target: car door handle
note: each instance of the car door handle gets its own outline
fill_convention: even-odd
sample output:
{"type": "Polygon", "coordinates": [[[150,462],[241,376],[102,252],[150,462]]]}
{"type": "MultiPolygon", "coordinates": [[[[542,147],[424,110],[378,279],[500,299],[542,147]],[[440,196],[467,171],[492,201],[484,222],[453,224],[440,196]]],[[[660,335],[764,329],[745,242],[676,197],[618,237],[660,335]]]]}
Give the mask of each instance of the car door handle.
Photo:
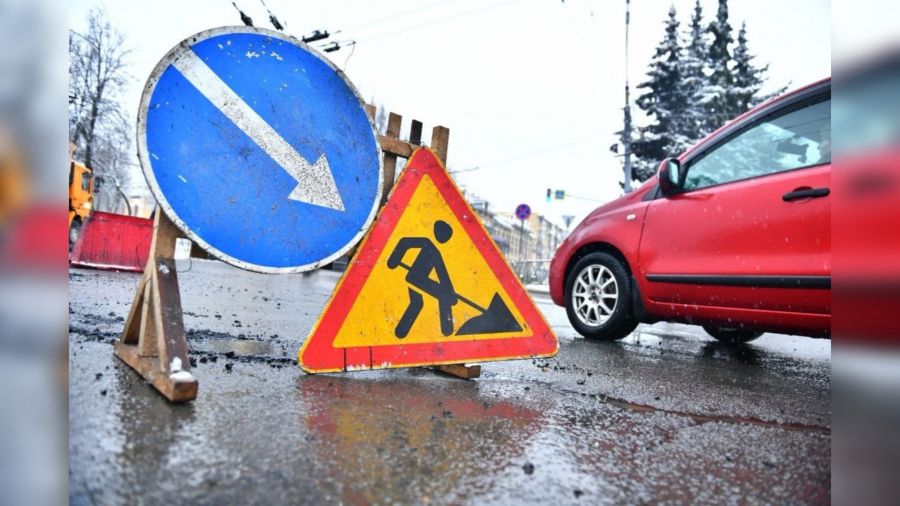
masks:
{"type": "Polygon", "coordinates": [[[798,188],[783,195],[783,200],[786,202],[803,199],[814,198],[819,198],[827,196],[831,193],[829,187],[823,187],[821,188],[798,188]]]}

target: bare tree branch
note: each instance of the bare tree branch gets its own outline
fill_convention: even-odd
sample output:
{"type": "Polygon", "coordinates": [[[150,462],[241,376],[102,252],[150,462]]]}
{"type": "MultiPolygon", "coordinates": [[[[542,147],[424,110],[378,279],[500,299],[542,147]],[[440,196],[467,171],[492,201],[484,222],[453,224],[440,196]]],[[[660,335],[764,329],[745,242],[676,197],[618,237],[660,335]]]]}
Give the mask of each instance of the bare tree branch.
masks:
{"type": "MultiPolygon", "coordinates": [[[[124,184],[128,182],[132,167],[130,123],[126,119],[120,100],[122,91],[132,78],[127,72],[131,50],[126,46],[124,34],[111,25],[104,10],[95,8],[89,12],[87,29],[85,33],[70,32],[69,45],[69,124],[70,136],[76,147],[74,155],[79,158],[99,176],[107,174],[124,184]]],[[[110,193],[110,207],[117,207],[118,193],[110,193]]]]}

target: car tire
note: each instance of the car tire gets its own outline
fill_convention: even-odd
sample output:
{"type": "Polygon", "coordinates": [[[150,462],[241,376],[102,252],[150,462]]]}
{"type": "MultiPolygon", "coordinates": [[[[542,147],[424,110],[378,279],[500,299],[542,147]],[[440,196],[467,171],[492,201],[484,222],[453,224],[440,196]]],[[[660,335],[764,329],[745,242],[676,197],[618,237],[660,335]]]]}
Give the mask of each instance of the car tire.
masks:
{"type": "Polygon", "coordinates": [[[734,345],[743,344],[754,340],[761,336],[763,332],[756,331],[752,329],[741,327],[731,328],[725,327],[703,326],[705,332],[722,343],[734,345]]]}
{"type": "Polygon", "coordinates": [[[567,278],[565,288],[565,306],[568,319],[577,332],[586,338],[607,341],[622,339],[631,333],[637,325],[632,306],[632,289],[629,274],[622,262],[610,254],[599,252],[589,254],[578,261],[571,270],[567,278]]]}

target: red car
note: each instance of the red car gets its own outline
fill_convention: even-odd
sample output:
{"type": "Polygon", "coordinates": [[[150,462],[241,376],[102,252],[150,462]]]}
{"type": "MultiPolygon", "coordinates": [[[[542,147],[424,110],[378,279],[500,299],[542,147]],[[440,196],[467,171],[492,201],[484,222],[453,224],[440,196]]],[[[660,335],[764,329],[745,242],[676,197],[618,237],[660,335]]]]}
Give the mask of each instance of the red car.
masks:
{"type": "Polygon", "coordinates": [[[670,321],[701,325],[714,338],[731,343],[747,342],[767,331],[830,338],[831,310],[831,241],[829,196],[831,173],[831,79],[826,79],[766,102],[725,125],[676,158],[664,160],[657,175],[635,191],[592,211],[559,247],[552,262],[549,282],[552,301],[565,307],[572,326],[585,337],[607,340],[624,338],[641,322],[670,321]]]}

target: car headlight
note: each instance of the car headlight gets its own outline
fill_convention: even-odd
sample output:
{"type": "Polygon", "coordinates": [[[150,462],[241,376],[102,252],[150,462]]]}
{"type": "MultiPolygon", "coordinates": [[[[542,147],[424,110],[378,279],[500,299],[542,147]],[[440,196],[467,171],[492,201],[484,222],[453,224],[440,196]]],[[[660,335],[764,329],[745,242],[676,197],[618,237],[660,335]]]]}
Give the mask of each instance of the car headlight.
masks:
{"type": "Polygon", "coordinates": [[[90,202],[86,202],[84,203],[83,203],[82,207],[89,210],[92,208],[92,203],[90,202]]]}

